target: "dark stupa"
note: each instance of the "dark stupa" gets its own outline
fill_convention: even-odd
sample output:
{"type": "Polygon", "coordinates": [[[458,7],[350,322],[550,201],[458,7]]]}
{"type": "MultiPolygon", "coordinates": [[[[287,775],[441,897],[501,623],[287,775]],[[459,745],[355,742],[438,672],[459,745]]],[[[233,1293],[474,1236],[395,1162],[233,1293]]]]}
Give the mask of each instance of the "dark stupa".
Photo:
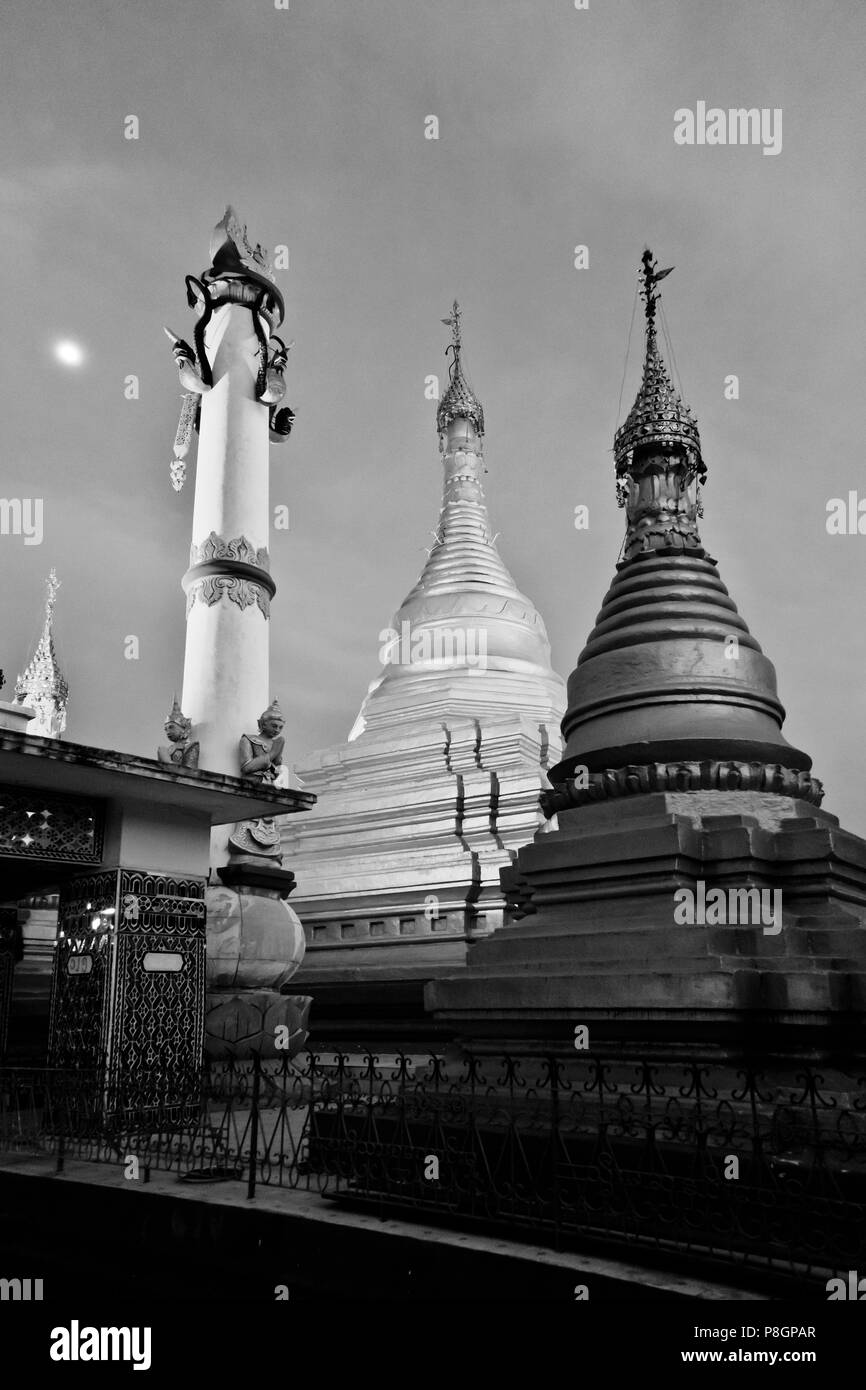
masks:
{"type": "Polygon", "coordinates": [[[700,492],[706,474],[697,422],[672,384],[656,340],[656,310],[660,272],[649,250],[642,257],[647,342],[642,383],[632,410],[615,437],[617,495],[628,516],[623,558],[568,686],[564,758],[549,774],[553,789],[542,798],[552,826],[519,851],[514,868],[502,870],[511,923],[471,948],[465,972],[427,985],[426,1007],[477,1048],[530,1039],[568,1050],[576,1023],[588,1025],[594,1045],[712,1047],[738,1054],[781,1049],[803,1055],[850,1049],[862,1030],[866,997],[866,844],[820,807],[823,792],[806,754],[786,743],[774,669],[740,616],[699,536],[700,492]]]}
{"type": "Polygon", "coordinates": [[[641,386],[629,416],[615,435],[617,499],[628,517],[623,558],[568,685],[568,707],[562,726],[566,752],[550,778],[573,793],[576,805],[612,784],[641,790],[724,786],[786,792],[819,803],[822,788],[809,777],[811,758],[789,745],[780,732],[785,712],[777,697],[775,669],[742,619],[700,537],[701,487],[707,477],[697,422],[673,386],[658,347],[656,325],[657,284],[669,271],[658,272],[650,250],[643,254],[643,293],[646,309],[646,350],[641,386]],[[578,766],[593,774],[590,791],[585,777],[570,785],[568,779],[578,766]],[[656,765],[686,762],[671,775],[656,765]]]}

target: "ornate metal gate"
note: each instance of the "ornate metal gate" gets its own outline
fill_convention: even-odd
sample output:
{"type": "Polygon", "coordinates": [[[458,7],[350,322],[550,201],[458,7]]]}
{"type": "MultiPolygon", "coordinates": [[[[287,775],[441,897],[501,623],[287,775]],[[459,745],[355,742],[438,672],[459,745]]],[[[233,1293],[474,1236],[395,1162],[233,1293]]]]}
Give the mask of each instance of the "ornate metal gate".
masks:
{"type": "Polygon", "coordinates": [[[104,1068],[107,1106],[121,1082],[126,1104],[130,1104],[130,1085],[142,1077],[137,1103],[146,1108],[184,1101],[201,1066],[205,994],[205,879],[176,879],[150,872],[121,869],[79,876],[66,885],[60,898],[58,943],[52,992],[49,1057],[52,1067],[104,1068]]]}

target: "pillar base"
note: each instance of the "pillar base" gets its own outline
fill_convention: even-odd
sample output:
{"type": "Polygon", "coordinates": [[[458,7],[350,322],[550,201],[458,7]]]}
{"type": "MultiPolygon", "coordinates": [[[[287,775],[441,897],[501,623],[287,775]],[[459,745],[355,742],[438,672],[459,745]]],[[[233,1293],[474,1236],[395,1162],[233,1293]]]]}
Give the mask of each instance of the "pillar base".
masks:
{"type": "Polygon", "coordinates": [[[234,856],[230,863],[216,869],[219,879],[227,888],[236,888],[240,887],[278,892],[280,898],[287,898],[296,886],[296,881],[293,873],[263,859],[256,859],[252,856],[234,856]]]}

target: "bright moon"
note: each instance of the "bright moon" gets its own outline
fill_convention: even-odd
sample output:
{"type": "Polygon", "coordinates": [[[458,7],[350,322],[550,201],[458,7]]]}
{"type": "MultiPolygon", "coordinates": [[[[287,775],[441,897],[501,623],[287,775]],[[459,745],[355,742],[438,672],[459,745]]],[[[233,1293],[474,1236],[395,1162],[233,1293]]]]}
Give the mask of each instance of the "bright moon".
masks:
{"type": "Polygon", "coordinates": [[[61,340],[54,345],[54,354],[57,360],[64,365],[72,367],[80,366],[84,360],[84,353],[80,345],[70,340],[61,340]]]}

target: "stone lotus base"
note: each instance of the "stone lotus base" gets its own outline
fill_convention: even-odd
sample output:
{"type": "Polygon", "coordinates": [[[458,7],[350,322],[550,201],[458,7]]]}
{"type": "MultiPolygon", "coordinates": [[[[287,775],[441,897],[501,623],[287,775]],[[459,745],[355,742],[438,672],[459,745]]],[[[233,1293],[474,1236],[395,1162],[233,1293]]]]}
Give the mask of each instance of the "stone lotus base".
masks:
{"type": "Polygon", "coordinates": [[[258,1053],[262,1058],[293,1058],[304,1045],[308,1036],[308,1021],[312,997],[304,995],[283,995],[271,990],[211,993],[207,996],[205,1026],[205,1056],[217,1059],[247,1059],[258,1053]]]}
{"type": "Polygon", "coordinates": [[[303,960],[305,941],[300,919],[284,899],[294,885],[294,876],[278,866],[248,856],[235,856],[218,873],[223,885],[207,888],[207,993],[205,1027],[205,1056],[220,1059],[245,1059],[257,1054],[263,1058],[293,1057],[306,1044],[311,996],[279,993],[303,960]]]}

